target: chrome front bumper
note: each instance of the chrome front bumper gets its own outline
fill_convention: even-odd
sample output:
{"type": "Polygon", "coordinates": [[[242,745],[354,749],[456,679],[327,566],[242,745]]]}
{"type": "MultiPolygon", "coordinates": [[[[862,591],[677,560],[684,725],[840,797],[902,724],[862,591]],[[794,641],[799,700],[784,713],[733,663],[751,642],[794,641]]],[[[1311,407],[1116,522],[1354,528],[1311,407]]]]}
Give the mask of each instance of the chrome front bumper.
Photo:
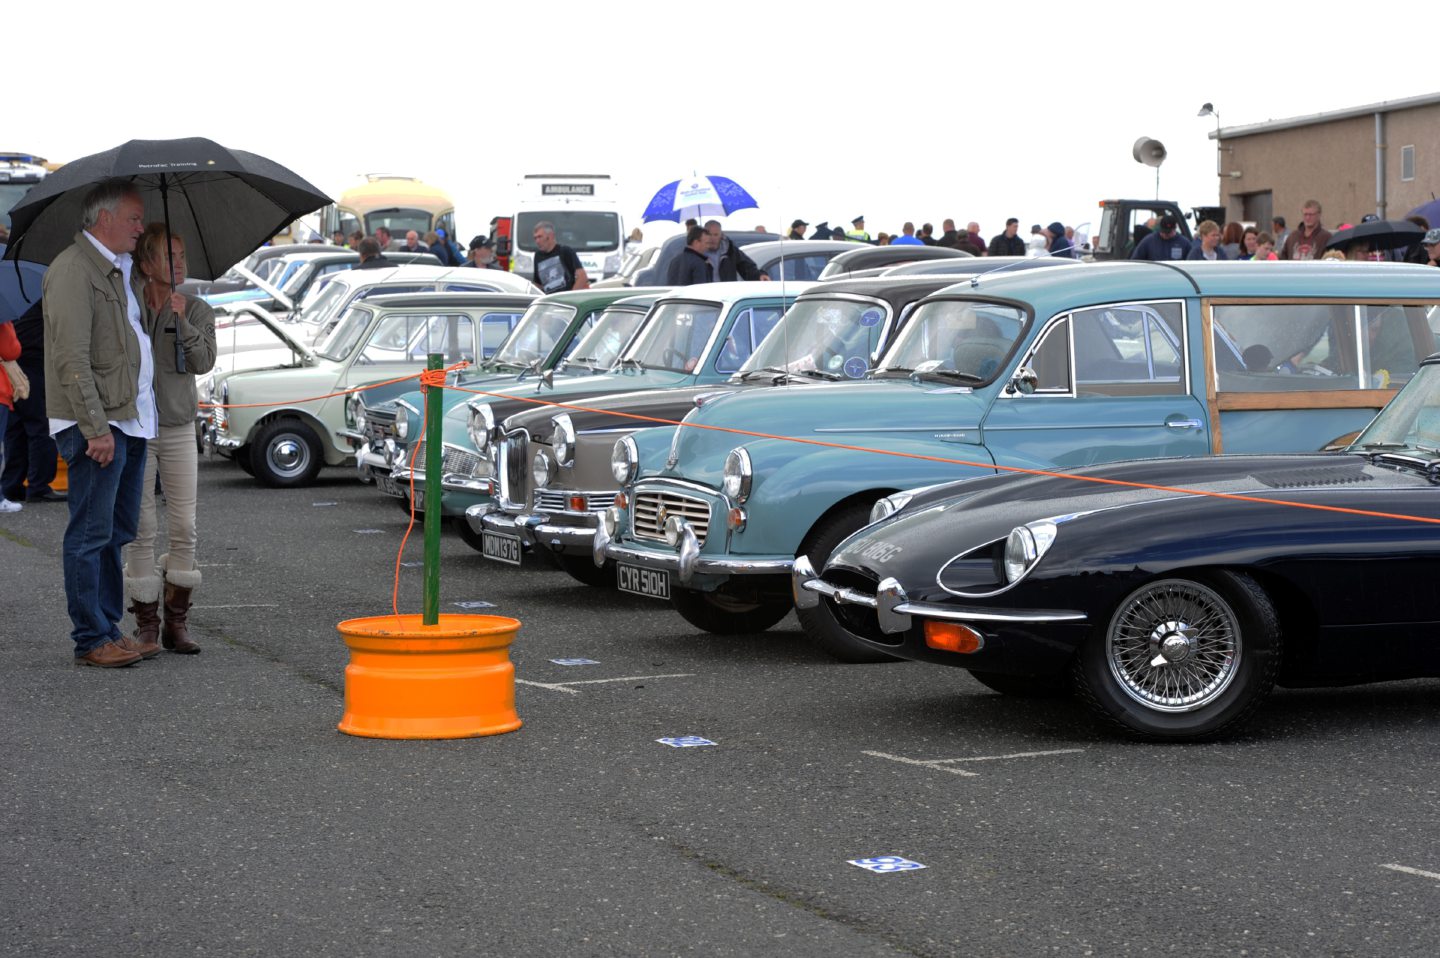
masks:
{"type": "Polygon", "coordinates": [[[681,583],[688,583],[697,576],[710,575],[724,577],[739,575],[782,575],[789,574],[795,561],[793,557],[781,556],[742,558],[701,556],[699,544],[688,524],[682,528],[676,553],[660,553],[611,541],[602,527],[596,530],[594,552],[598,566],[608,559],[644,568],[670,571],[676,574],[681,583]]]}
{"type": "Polygon", "coordinates": [[[1086,621],[1085,613],[1063,610],[979,609],[910,601],[900,583],[892,577],[881,580],[874,595],[831,584],[819,577],[807,556],[795,559],[791,572],[792,588],[796,608],[806,609],[817,607],[825,595],[838,604],[850,604],[875,609],[880,630],[888,634],[904,633],[912,627],[912,616],[986,625],[1032,623],[1075,622],[1086,621]]]}
{"type": "Polygon", "coordinates": [[[592,552],[599,521],[598,514],[571,514],[575,519],[590,519],[590,525],[557,524],[547,513],[513,513],[502,511],[494,503],[467,509],[467,518],[471,518],[471,527],[477,532],[487,531],[518,536],[525,546],[538,546],[555,551],[580,551],[588,554],[592,552]]]}

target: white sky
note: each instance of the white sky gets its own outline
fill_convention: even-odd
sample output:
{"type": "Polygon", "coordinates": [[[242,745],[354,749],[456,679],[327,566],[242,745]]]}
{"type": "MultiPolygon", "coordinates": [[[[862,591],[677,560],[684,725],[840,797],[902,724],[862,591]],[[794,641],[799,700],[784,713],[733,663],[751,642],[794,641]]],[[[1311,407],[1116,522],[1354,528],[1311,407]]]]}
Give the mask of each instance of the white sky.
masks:
{"type": "Polygon", "coordinates": [[[462,241],[510,206],[516,182],[527,172],[606,172],[616,178],[628,229],[658,187],[691,172],[731,176],[754,194],[761,207],[731,216],[730,226],[783,231],[794,217],[840,225],[863,212],[871,233],[897,230],[902,221],[978,220],[989,236],[1012,214],[1028,224],[1096,220],[1096,200],[1108,196],[1154,197],[1155,171],[1132,160],[1131,146],[1140,135],[1163,140],[1170,154],[1160,172],[1160,195],[1186,206],[1216,202],[1214,119],[1195,116],[1200,104],[1213,101],[1227,127],[1431,93],[1424,53],[1406,70],[1396,53],[1423,24],[1422,7],[1374,16],[1305,4],[1005,3],[736,0],[697,4],[627,0],[462,3],[267,1],[233,4],[148,0],[133,7],[132,24],[100,23],[93,12],[33,2],[5,15],[7,71],[3,149],[30,151],[60,162],[135,138],[202,136],[285,163],[334,196],[369,171],[416,175],[453,193],[462,241]]]}

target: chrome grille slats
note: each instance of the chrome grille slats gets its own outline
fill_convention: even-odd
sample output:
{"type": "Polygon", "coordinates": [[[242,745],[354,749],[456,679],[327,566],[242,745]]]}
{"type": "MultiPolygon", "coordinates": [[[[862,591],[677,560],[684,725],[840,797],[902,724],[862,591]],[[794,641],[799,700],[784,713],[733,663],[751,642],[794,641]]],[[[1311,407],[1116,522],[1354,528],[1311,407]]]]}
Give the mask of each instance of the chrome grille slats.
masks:
{"type": "MultiPolygon", "coordinates": [[[[478,468],[481,462],[480,457],[473,452],[463,450],[448,445],[443,447],[442,456],[442,475],[456,474],[470,476],[478,468]]],[[[417,475],[423,475],[426,470],[426,443],[422,439],[417,445],[414,461],[414,470],[417,475]]]]}
{"type": "Polygon", "coordinates": [[[524,502],[529,483],[528,443],[526,432],[514,431],[506,434],[496,446],[497,458],[495,469],[498,485],[498,498],[502,501],[514,503],[524,502]]]}
{"type": "Polygon", "coordinates": [[[694,533],[698,542],[703,545],[707,536],[710,519],[710,505],[706,500],[673,492],[647,489],[636,492],[633,510],[632,527],[635,538],[664,542],[664,523],[669,516],[680,515],[686,519],[694,533]]]}
{"type": "Polygon", "coordinates": [[[535,493],[535,508],[540,511],[553,512],[569,511],[569,499],[575,495],[582,495],[587,497],[590,512],[600,512],[614,505],[615,491],[597,492],[588,492],[580,490],[546,489],[535,493]]]}
{"type": "Polygon", "coordinates": [[[372,410],[368,408],[365,411],[365,434],[368,439],[382,441],[387,438],[393,438],[398,437],[395,428],[398,410],[392,408],[388,409],[377,408],[372,410]]]}

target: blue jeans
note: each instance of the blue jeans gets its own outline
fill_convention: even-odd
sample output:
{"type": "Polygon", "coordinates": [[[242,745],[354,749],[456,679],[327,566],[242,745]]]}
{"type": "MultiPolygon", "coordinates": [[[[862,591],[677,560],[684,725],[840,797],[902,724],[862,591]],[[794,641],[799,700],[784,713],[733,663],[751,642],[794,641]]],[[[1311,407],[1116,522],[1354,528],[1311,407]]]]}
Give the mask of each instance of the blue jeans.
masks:
{"type": "Polygon", "coordinates": [[[56,435],[56,443],[69,468],[69,521],[64,535],[62,556],[67,606],[77,658],[122,636],[118,626],[124,614],[122,547],[134,539],[138,525],[147,442],[112,429],[116,449],[111,463],[103,468],[85,454],[88,444],[78,426],[70,426],[56,435]]]}

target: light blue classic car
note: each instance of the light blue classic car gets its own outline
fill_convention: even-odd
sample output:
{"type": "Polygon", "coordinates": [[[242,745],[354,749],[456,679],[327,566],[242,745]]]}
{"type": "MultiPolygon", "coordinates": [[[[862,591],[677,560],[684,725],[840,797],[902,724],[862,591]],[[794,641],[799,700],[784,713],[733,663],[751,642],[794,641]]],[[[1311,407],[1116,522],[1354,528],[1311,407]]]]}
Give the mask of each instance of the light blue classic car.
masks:
{"type": "MultiPolygon", "coordinates": [[[[602,395],[723,382],[735,373],[778,321],[796,297],[813,283],[730,282],[689,286],[657,298],[642,329],[611,374],[554,380],[553,384],[532,381],[485,391],[499,395],[476,395],[447,412],[444,425],[446,465],[442,479],[444,515],[463,518],[468,508],[494,499],[497,469],[532,470],[533,461],[496,461],[502,436],[499,426],[510,414],[545,403],[577,403],[602,395]]],[[[480,539],[461,518],[456,529],[477,547],[480,539]]],[[[397,469],[393,477],[407,487],[411,478],[408,469],[397,469]]],[[[427,491],[422,471],[414,475],[417,496],[427,491]]],[[[417,468],[424,459],[415,455],[417,468]]]]}
{"type": "MultiPolygon", "coordinates": [[[[641,472],[636,449],[617,443],[615,469],[632,478],[606,515],[595,560],[616,560],[619,589],[669,600],[688,622],[712,632],[763,631],[792,609],[791,573],[802,560],[819,569],[836,544],[869,522],[873,507],[887,508],[916,486],[997,472],[995,464],[1048,469],[1147,457],[1314,451],[1362,428],[1435,348],[1440,318],[1440,271],[1394,264],[1322,263],[1119,263],[978,277],[933,294],[916,307],[904,331],[866,381],[810,390],[741,392],[705,403],[686,417],[677,432],[662,465],[641,472]]],[[[824,605],[798,611],[808,636],[841,659],[864,661],[877,654],[851,636],[824,605]]]]}

